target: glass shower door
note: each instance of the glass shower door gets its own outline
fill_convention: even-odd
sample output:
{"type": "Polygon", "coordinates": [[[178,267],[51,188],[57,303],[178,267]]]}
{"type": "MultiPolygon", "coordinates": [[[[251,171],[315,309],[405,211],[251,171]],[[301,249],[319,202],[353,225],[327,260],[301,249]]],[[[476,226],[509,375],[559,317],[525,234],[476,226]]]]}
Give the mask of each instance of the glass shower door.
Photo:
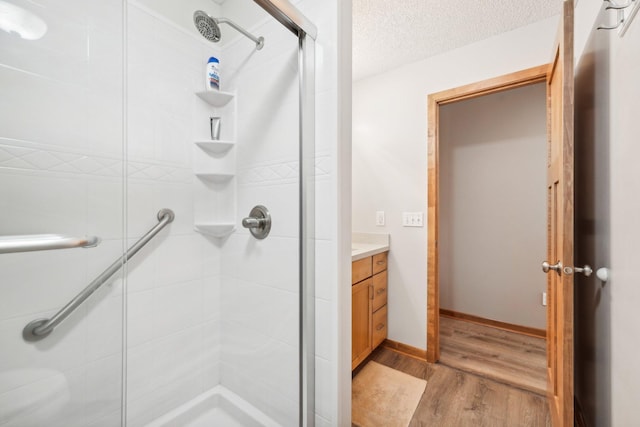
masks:
{"type": "Polygon", "coordinates": [[[123,308],[121,275],[117,275],[80,306],[47,335],[35,337],[23,334],[24,326],[37,319],[50,318],[123,253],[123,39],[122,6],[119,2],[28,0],[1,0],[0,5],[0,170],[0,352],[0,426],[116,426],[121,425],[123,308]],[[98,236],[100,243],[94,247],[83,238],[98,236]]]}

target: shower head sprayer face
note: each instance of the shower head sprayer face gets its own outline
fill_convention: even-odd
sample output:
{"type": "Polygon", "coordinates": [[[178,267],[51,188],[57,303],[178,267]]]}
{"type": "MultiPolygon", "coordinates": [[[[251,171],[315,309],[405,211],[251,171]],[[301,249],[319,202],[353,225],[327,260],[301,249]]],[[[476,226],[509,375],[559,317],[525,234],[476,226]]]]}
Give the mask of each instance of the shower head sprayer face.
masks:
{"type": "Polygon", "coordinates": [[[208,40],[212,42],[219,42],[221,38],[221,34],[220,29],[215,19],[210,16],[202,11],[195,11],[193,17],[194,23],[199,32],[208,40]]]}
{"type": "Polygon", "coordinates": [[[209,16],[206,12],[198,10],[199,11],[194,12],[193,19],[196,27],[203,37],[212,42],[219,42],[221,38],[220,24],[227,24],[251,40],[256,44],[256,50],[260,50],[264,45],[264,37],[256,37],[229,19],[225,18],[216,18],[209,16]]]}

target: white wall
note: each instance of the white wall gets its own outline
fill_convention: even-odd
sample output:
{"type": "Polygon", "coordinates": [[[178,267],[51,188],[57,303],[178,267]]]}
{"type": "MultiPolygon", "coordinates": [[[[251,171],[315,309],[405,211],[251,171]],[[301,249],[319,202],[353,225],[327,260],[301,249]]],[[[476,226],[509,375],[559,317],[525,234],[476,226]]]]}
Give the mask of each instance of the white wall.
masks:
{"type": "Polygon", "coordinates": [[[428,94],[550,62],[553,41],[557,30],[557,18],[551,18],[504,34],[366,79],[354,82],[353,116],[353,230],[365,232],[388,232],[392,236],[389,263],[389,338],[422,349],[426,348],[426,228],[404,228],[400,226],[402,211],[426,211],[426,143],[427,139],[426,116],[426,100],[428,94]],[[375,227],[375,210],[386,210],[388,224],[384,227],[375,227]]]}
{"type": "Polygon", "coordinates": [[[640,350],[637,338],[638,310],[640,295],[637,288],[640,228],[637,223],[638,200],[635,196],[640,190],[640,179],[636,160],[640,152],[637,142],[638,125],[636,112],[640,105],[640,87],[635,83],[640,65],[640,27],[637,17],[622,39],[614,32],[605,35],[594,27],[609,22],[609,12],[600,12],[602,6],[581,0],[576,10],[576,40],[582,44],[576,47],[581,55],[578,68],[582,67],[580,81],[581,108],[577,121],[579,139],[575,143],[587,145],[578,148],[583,156],[591,156],[593,163],[576,166],[594,181],[584,182],[581,191],[599,191],[595,195],[577,196],[593,203],[583,212],[577,212],[578,218],[589,220],[578,229],[583,232],[582,239],[595,249],[586,253],[594,258],[575,260],[581,263],[594,263],[595,268],[610,267],[611,279],[605,284],[594,278],[578,278],[576,286],[584,285],[591,293],[580,288],[580,302],[592,303],[591,307],[577,307],[579,315],[578,332],[581,344],[589,345],[586,353],[576,352],[577,366],[578,396],[585,407],[589,422],[604,426],[633,425],[640,416],[636,396],[640,395],[640,369],[635,362],[635,356],[640,350]],[[591,43],[587,50],[583,48],[591,37],[591,43]],[[584,122],[583,117],[591,120],[584,122]]]}
{"type": "Polygon", "coordinates": [[[637,308],[640,304],[640,293],[637,286],[640,230],[635,212],[640,208],[640,204],[636,196],[640,191],[640,175],[635,161],[640,155],[637,137],[639,131],[636,111],[640,108],[640,87],[637,83],[637,76],[640,69],[640,22],[637,17],[623,38],[611,37],[611,81],[610,118],[611,122],[610,151],[611,190],[610,197],[611,263],[612,278],[608,285],[611,291],[611,409],[613,426],[633,424],[640,416],[640,410],[635,397],[640,395],[640,369],[635,362],[636,356],[640,351],[640,344],[637,339],[637,325],[640,320],[637,308]]]}
{"type": "Polygon", "coordinates": [[[546,253],[546,84],[540,83],[447,105],[440,108],[440,217],[439,251],[440,304],[442,308],[518,325],[546,329],[546,309],[541,303],[541,293],[546,290],[546,279],[539,271],[539,263],[546,253]]]}

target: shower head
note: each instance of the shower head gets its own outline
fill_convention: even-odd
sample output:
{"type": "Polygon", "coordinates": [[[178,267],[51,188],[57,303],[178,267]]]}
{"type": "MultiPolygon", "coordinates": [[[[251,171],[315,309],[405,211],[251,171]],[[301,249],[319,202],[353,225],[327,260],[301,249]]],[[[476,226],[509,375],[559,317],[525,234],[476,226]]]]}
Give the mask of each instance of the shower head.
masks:
{"type": "Polygon", "coordinates": [[[196,11],[193,16],[194,23],[196,27],[203,37],[212,42],[219,42],[221,38],[221,34],[220,29],[216,20],[204,12],[202,11],[196,11]]]}
{"type": "Polygon", "coordinates": [[[219,42],[221,38],[221,33],[219,24],[226,24],[232,27],[256,43],[256,49],[259,50],[264,46],[264,37],[259,37],[257,38],[230,20],[225,18],[216,18],[212,17],[205,12],[199,10],[194,12],[193,19],[196,27],[203,37],[212,42],[219,42]]]}

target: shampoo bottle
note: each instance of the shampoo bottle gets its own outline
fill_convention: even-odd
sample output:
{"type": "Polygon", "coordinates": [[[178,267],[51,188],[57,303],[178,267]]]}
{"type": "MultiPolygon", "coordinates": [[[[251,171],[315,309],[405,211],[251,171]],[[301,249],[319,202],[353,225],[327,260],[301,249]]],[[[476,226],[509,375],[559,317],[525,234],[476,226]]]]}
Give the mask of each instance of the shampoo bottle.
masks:
{"type": "Polygon", "coordinates": [[[214,57],[210,57],[207,64],[206,71],[207,83],[206,85],[208,90],[219,90],[220,88],[219,64],[219,60],[214,57]]]}

